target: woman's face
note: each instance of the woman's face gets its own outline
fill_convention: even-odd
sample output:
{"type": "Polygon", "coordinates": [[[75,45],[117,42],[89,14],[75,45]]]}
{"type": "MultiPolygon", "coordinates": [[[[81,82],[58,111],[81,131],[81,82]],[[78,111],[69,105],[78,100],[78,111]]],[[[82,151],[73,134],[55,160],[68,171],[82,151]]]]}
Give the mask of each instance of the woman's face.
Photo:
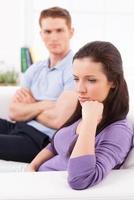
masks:
{"type": "Polygon", "coordinates": [[[86,101],[94,101],[103,102],[106,98],[108,95],[110,88],[113,88],[113,83],[108,81],[106,76],[103,71],[103,66],[101,63],[92,61],[90,58],[84,58],[80,59],[75,59],[73,65],[73,72],[75,83],[76,92],[78,93],[78,98],[81,104],[86,101]]]}

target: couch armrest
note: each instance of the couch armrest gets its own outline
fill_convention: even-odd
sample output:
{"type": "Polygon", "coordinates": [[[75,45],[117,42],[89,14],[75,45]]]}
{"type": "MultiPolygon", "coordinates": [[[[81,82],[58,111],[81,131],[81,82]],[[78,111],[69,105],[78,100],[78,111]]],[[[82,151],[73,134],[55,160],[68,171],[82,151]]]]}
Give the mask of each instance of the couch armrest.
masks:
{"type": "Polygon", "coordinates": [[[85,190],[79,191],[74,190],[70,188],[67,182],[67,172],[37,172],[33,173],[29,172],[17,173],[0,173],[0,199],[9,200],[13,199],[16,200],[44,200],[75,200],[73,199],[82,200],[134,200],[134,170],[113,170],[101,183],[91,188],[85,190]]]}
{"type": "Polygon", "coordinates": [[[0,118],[4,118],[8,119],[9,106],[13,96],[18,88],[20,87],[17,86],[0,86],[0,118]]]}

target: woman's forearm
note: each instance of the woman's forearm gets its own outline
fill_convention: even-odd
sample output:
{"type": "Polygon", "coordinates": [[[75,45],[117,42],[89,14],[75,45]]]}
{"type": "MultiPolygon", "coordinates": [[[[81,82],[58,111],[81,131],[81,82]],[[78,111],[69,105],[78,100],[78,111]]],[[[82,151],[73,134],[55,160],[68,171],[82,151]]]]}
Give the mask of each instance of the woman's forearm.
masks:
{"type": "Polygon", "coordinates": [[[40,151],[37,155],[32,161],[29,165],[32,166],[30,167],[36,171],[38,170],[38,169],[41,165],[42,164],[46,161],[53,157],[54,155],[54,153],[49,150],[50,149],[44,148],[44,149],[40,151]]]}
{"type": "Polygon", "coordinates": [[[81,123],[80,129],[78,134],[79,134],[78,138],[71,155],[71,158],[78,157],[84,155],[90,155],[95,154],[95,138],[97,123],[94,119],[92,121],[92,119],[89,121],[83,120],[81,123]]]}

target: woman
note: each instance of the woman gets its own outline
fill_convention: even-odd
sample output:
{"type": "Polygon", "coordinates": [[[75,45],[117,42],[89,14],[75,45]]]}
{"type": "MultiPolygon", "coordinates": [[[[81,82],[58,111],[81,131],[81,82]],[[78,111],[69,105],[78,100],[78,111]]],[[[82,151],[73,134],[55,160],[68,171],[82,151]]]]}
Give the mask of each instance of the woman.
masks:
{"type": "Polygon", "coordinates": [[[128,122],[126,118],[129,108],[129,101],[127,85],[126,84],[123,73],[121,55],[115,46],[108,42],[96,41],[87,44],[83,47],[75,54],[73,62],[73,73],[79,102],[75,112],[65,125],[56,133],[52,143],[42,150],[28,166],[26,171],[39,171],[62,170],[68,170],[68,181],[71,187],[75,189],[83,189],[96,184],[102,180],[112,169],[117,169],[121,166],[131,147],[133,133],[131,125],[128,122]]]}

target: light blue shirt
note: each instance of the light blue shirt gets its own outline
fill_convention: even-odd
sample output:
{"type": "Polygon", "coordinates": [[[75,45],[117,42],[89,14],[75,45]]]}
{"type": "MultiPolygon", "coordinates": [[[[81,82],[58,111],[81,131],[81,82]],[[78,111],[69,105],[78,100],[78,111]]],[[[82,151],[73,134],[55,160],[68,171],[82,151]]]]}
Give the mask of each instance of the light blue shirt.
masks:
{"type": "MultiPolygon", "coordinates": [[[[53,67],[49,69],[49,59],[46,61],[42,61],[32,65],[28,69],[25,73],[23,78],[22,85],[24,87],[26,87],[30,89],[32,93],[34,98],[38,101],[45,100],[57,100],[57,99],[64,90],[70,90],[74,88],[74,82],[72,72],[72,64],[73,54],[71,50],[67,55],[67,56],[62,59],[58,64],[53,67]]],[[[26,123],[32,126],[42,132],[46,134],[51,138],[56,130],[54,129],[49,128],[41,124],[35,120],[30,121],[26,123]]]]}

